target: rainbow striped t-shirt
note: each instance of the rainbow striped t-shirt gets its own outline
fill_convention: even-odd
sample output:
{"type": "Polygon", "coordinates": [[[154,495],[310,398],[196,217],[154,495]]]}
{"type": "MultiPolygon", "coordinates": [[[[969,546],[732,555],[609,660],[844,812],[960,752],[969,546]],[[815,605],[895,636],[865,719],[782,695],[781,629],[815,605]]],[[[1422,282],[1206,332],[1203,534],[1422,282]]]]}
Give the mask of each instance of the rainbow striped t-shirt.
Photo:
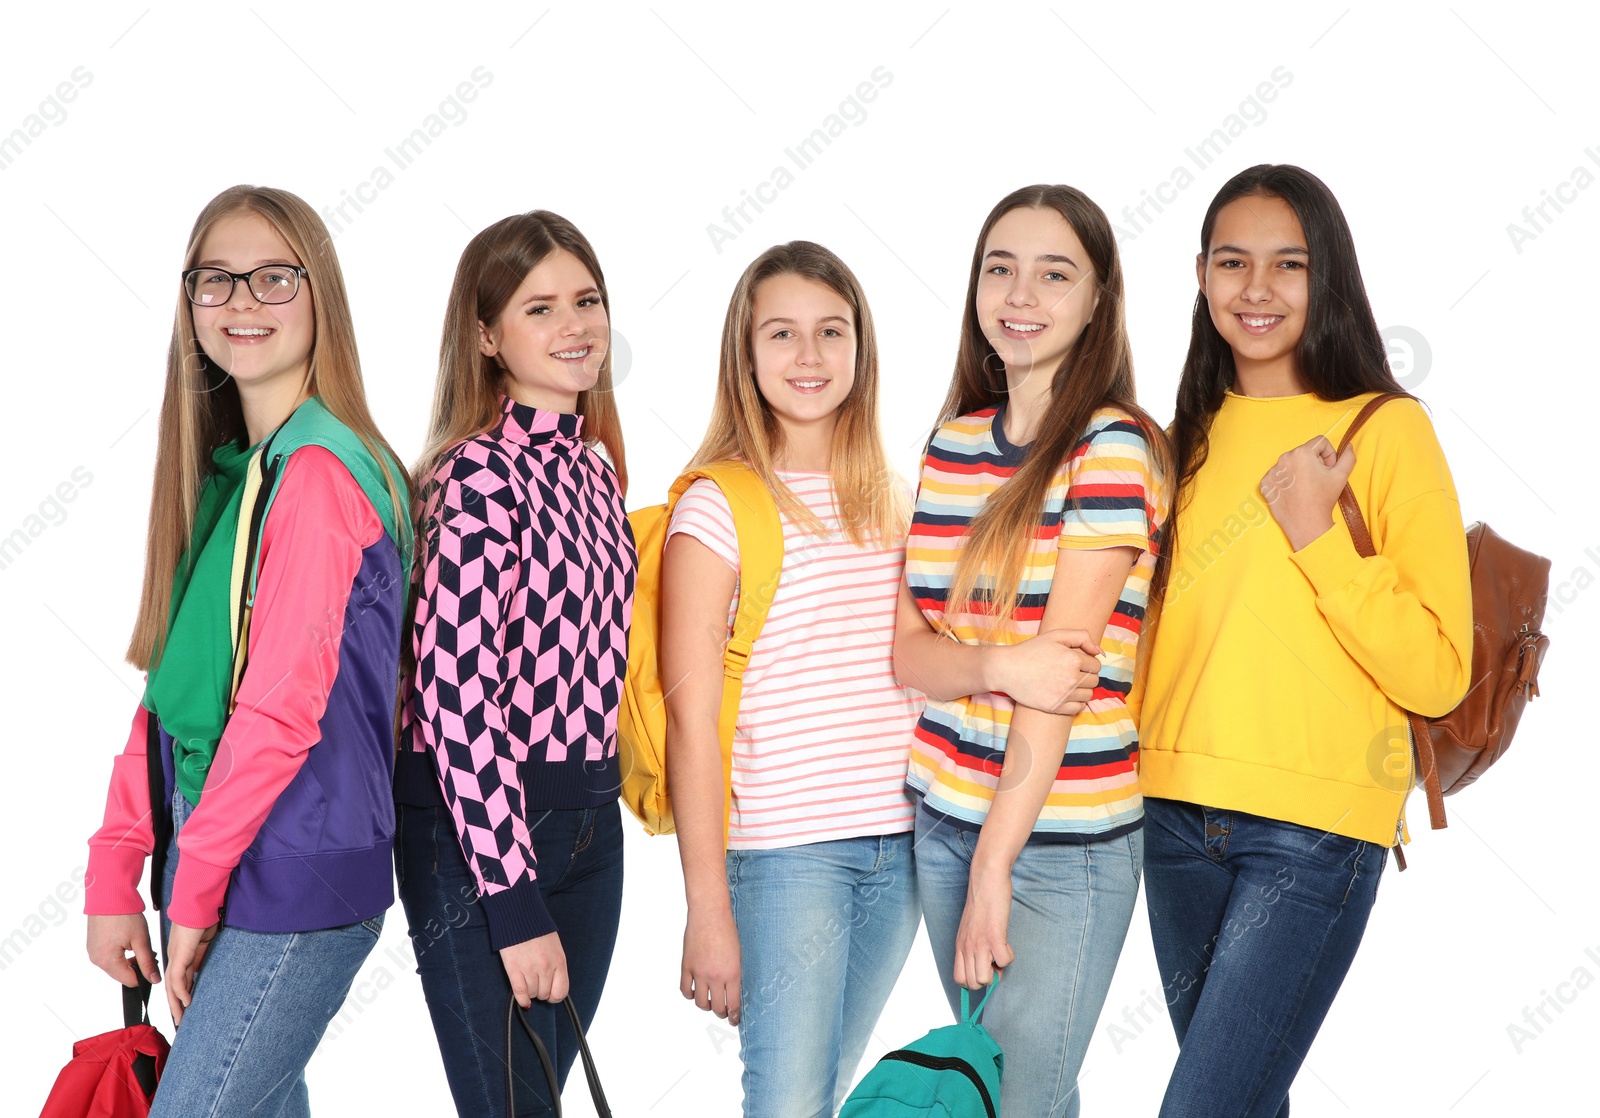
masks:
{"type": "MultiPolygon", "coordinates": [[[[1033,830],[1032,841],[1097,841],[1132,832],[1143,823],[1137,770],[1137,730],[1126,703],[1168,502],[1143,430],[1126,411],[1100,408],[1051,484],[1018,590],[1018,606],[999,638],[1013,644],[1038,633],[1060,548],[1086,549],[1131,546],[1141,549],[1100,642],[1104,653],[1099,681],[1089,705],[1073,721],[1062,765],[1033,830]]],[[[991,619],[966,612],[947,620],[944,605],[970,523],[989,497],[1021,467],[1027,448],[1010,444],[1003,431],[1003,406],[986,408],[943,424],[928,445],[907,546],[906,579],[917,604],[931,624],[968,644],[978,644],[991,619]]],[[[1013,703],[1006,695],[991,692],[948,701],[929,699],[915,731],[907,782],[928,812],[964,829],[980,829],[992,801],[1002,768],[1013,703]]],[[[993,587],[980,578],[979,591],[993,587]]]]}

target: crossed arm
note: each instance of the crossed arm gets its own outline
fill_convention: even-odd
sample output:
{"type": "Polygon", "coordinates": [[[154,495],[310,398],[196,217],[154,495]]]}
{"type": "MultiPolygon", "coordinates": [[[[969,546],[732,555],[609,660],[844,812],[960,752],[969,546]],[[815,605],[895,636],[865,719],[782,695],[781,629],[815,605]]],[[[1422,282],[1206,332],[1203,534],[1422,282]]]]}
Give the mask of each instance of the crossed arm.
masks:
{"type": "Polygon", "coordinates": [[[957,939],[954,981],[975,989],[992,981],[992,970],[1006,967],[1015,956],[1005,940],[1011,904],[1011,868],[1035,826],[1064,756],[1073,718],[1082,710],[1099,678],[1098,645],[1140,551],[1130,546],[1060,550],[1038,636],[1012,646],[963,644],[935,635],[908,592],[903,589],[895,656],[902,680],[939,699],[992,691],[1006,693],[1017,704],[1012,714],[999,785],[981,831],[969,877],[968,896],[957,939]]]}

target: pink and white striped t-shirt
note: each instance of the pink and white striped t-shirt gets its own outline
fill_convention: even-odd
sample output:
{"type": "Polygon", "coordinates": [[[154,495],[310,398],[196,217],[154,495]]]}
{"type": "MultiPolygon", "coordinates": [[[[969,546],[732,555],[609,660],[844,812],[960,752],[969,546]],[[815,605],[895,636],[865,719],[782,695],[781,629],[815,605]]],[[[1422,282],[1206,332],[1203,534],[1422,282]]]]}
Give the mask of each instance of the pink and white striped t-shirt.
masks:
{"type": "MultiPolygon", "coordinates": [[[[900,833],[914,828],[914,805],[904,786],[915,725],[924,704],[920,692],[899,685],[892,656],[904,553],[904,539],[889,548],[856,546],[839,528],[830,474],[782,471],[777,475],[828,530],[823,538],[810,535],[783,514],[785,564],[764,627],[754,645],[744,679],[733,749],[733,795],[728,841],[729,849],[778,848],[851,837],[900,833]]],[[[703,543],[737,572],[739,564],[737,536],[728,501],[716,484],[704,478],[692,484],[675,507],[667,537],[684,532],[703,543]]],[[[729,608],[729,633],[738,608],[738,584],[729,608]]]]}

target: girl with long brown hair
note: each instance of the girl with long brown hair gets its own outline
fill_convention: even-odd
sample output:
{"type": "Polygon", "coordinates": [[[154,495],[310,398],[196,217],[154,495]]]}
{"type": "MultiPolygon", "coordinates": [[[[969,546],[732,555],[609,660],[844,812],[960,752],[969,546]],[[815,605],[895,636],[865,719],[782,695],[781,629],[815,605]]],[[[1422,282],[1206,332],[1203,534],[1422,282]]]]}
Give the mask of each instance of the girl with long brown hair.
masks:
{"type": "Polygon", "coordinates": [[[1032,186],[1002,198],[982,225],[974,251],[955,370],[938,429],[928,445],[910,534],[895,653],[903,678],[929,695],[912,747],[908,784],[917,799],[917,873],[929,936],[953,1012],[962,987],[979,988],[1005,975],[989,1001],[984,1022],[1005,1053],[1001,1110],[1043,1118],[1078,1114],[1077,1076],[1133,912],[1143,856],[1136,728],[1125,705],[1166,516],[1163,433],[1137,403],[1124,319],[1122,271],[1110,223],[1093,201],[1069,186],[1032,186]],[[1073,652],[1072,670],[1059,673],[1053,687],[1014,688],[985,667],[1001,651],[1046,641],[1073,652]]]}
{"type": "Polygon", "coordinates": [[[1329,186],[1299,166],[1265,164],[1245,169],[1223,185],[1204,215],[1195,265],[1198,288],[1173,427],[1180,499],[1164,608],[1141,682],[1142,780],[1147,798],[1147,906],[1166,1002],[1181,1050],[1160,1111],[1164,1118],[1224,1114],[1258,1118],[1289,1114],[1288,1091],[1360,946],[1388,855],[1405,839],[1405,804],[1415,776],[1405,710],[1432,717],[1452,710],[1468,689],[1473,647],[1473,617],[1465,532],[1450,470],[1427,414],[1414,398],[1386,402],[1340,454],[1335,446],[1365,405],[1381,393],[1399,393],[1362,279],[1351,230],[1329,186]],[[1347,484],[1356,498],[1378,554],[1362,557],[1336,504],[1347,484]]]}
{"type": "Polygon", "coordinates": [[[104,825],[92,838],[86,889],[90,958],[124,985],[160,981],[137,888],[144,859],[152,855],[151,897],[163,914],[168,1004],[179,1030],[151,1114],[310,1113],[304,1068],[377,938],[393,895],[389,871],[394,817],[389,795],[403,591],[410,550],[406,475],[368,414],[343,278],[325,226],[305,202],[283,190],[239,185],[215,197],[195,221],[181,276],[161,414],[142,603],[127,657],[148,675],[124,753],[115,760],[104,825]]]}
{"type": "Polygon", "coordinates": [[[623,868],[616,727],[636,569],[634,542],[622,505],[627,473],[612,387],[610,311],[605,279],[591,245],[571,222],[546,210],[506,217],[473,237],[462,254],[449,298],[428,445],[419,464],[417,599],[410,639],[416,662],[395,779],[398,832],[395,866],[430,1011],[458,1112],[478,1118],[504,1113],[507,1073],[519,1079],[519,1114],[553,1112],[532,1046],[519,1044],[510,1069],[503,1062],[509,996],[528,1009],[563,1082],[577,1053],[577,1038],[559,1005],[569,992],[587,1029],[603,992],[620,915],[623,868]]]}

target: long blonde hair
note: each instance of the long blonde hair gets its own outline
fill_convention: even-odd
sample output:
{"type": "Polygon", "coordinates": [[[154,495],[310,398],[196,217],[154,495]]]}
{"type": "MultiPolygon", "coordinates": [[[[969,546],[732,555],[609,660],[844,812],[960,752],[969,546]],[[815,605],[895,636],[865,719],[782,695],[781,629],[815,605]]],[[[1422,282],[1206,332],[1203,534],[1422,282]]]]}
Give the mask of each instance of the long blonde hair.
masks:
{"type": "MultiPolygon", "coordinates": [[[[227,443],[247,438],[241,402],[233,378],[206,358],[195,332],[192,310],[180,278],[168,357],[147,537],[146,563],[139,611],[125,657],[135,666],[147,671],[159,658],[167,636],[174,578],[180,563],[195,560],[188,552],[201,490],[209,473],[213,452],[227,443]]],[[[381,465],[397,511],[408,507],[409,480],[374,422],[366,399],[350,311],[341,270],[327,228],[311,207],[290,191],[240,184],[218,194],[201,211],[190,234],[183,269],[196,265],[204,238],[217,222],[243,213],[266,219],[304,268],[314,304],[314,331],[307,386],[339,421],[356,434],[381,465]]]]}
{"type": "MultiPolygon", "coordinates": [[[[591,244],[570,221],[543,209],[504,218],[475,235],[462,252],[449,297],[440,351],[439,369],[425,449],[413,472],[424,486],[443,457],[458,443],[491,429],[501,418],[500,401],[506,374],[493,358],[484,356],[479,349],[479,324],[492,325],[532,270],[554,251],[565,250],[577,258],[593,279],[609,324],[611,312],[605,279],[591,244]]],[[[612,347],[608,344],[595,386],[578,394],[577,412],[583,419],[583,437],[588,445],[602,444],[615,471],[622,494],[627,492],[627,472],[622,432],[612,384],[612,347]]]]}
{"type": "Polygon", "coordinates": [[[955,369],[940,418],[941,424],[1007,399],[1005,366],[983,332],[975,302],[989,232],[1005,214],[1022,207],[1055,211],[1070,225],[1087,252],[1100,299],[1089,323],[1052,373],[1050,394],[1036,437],[1030,442],[1019,469],[994,493],[971,522],[946,600],[945,617],[978,611],[989,615],[989,638],[1001,632],[1015,611],[1024,564],[1052,485],[1064,462],[1083,438],[1094,411],[1110,405],[1128,413],[1148,441],[1158,474],[1167,475],[1168,441],[1160,427],[1137,403],[1131,350],[1125,328],[1123,275],[1113,228],[1101,208],[1078,189],[1063,185],[1035,185],[1012,192],[993,208],[979,232],[972,259],[955,369]]]}
{"type": "Polygon", "coordinates": [[[757,289],[766,279],[793,274],[823,284],[850,305],[856,333],[855,383],[838,410],[832,448],[832,476],[840,524],[857,546],[872,540],[887,546],[902,537],[909,519],[909,505],[884,452],[878,417],[879,363],[874,325],[866,298],[856,277],[837,255],[817,243],[799,240],[769,248],[748,266],[735,287],[724,321],[716,396],[706,436],[689,464],[690,469],[742,457],[764,482],[783,511],[813,534],[822,534],[822,526],[777,475],[774,463],[783,450],[783,428],[757,387],[753,347],[754,305],[757,289]]]}

